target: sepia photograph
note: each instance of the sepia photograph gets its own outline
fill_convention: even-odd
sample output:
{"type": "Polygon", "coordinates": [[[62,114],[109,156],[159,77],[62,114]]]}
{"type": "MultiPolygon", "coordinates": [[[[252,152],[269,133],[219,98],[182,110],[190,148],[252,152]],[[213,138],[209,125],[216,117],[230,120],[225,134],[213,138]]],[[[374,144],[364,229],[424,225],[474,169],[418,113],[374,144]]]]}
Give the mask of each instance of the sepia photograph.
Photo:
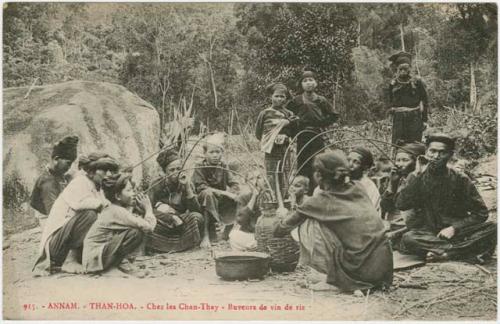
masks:
{"type": "Polygon", "coordinates": [[[498,30],[497,3],[377,3],[233,2],[206,3],[138,2],[3,2],[2,7],[3,228],[2,232],[3,320],[138,320],[451,321],[497,321],[497,176],[498,30]]]}

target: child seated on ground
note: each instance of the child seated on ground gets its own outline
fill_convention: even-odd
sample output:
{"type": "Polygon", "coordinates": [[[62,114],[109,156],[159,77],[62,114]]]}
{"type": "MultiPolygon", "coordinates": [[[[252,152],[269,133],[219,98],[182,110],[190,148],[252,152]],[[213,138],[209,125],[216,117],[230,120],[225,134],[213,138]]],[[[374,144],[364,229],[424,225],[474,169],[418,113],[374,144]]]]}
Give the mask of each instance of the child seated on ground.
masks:
{"type": "Polygon", "coordinates": [[[144,233],[152,232],[156,224],[156,219],[148,196],[141,194],[135,195],[135,191],[130,175],[124,174],[116,174],[104,179],[102,188],[106,198],[112,203],[104,209],[90,229],[84,241],[82,264],[86,272],[99,272],[120,264],[123,259],[141,245],[144,237],[144,233]],[[144,218],[132,213],[134,202],[134,197],[145,212],[144,218]]]}
{"type": "Polygon", "coordinates": [[[291,200],[292,206],[292,210],[297,206],[301,205],[304,201],[310,197],[307,193],[309,189],[309,178],[300,175],[295,178],[290,186],[289,191],[289,195],[291,200]]]}
{"type": "MultiPolygon", "coordinates": [[[[257,245],[255,238],[255,225],[258,218],[261,214],[260,207],[260,202],[265,198],[266,192],[270,194],[266,189],[267,187],[266,182],[261,175],[254,173],[248,183],[253,183],[249,191],[238,196],[238,205],[236,219],[236,223],[229,235],[229,242],[233,250],[242,251],[256,251],[257,245]]],[[[268,199],[272,199],[272,197],[267,197],[268,199]]]]}
{"type": "MultiPolygon", "coordinates": [[[[226,163],[222,161],[224,149],[223,144],[224,139],[223,134],[219,133],[208,137],[204,142],[203,147],[205,157],[200,163],[196,164],[192,179],[204,217],[204,225],[203,238],[199,247],[208,248],[211,246],[210,241],[215,241],[216,237],[215,223],[224,224],[234,224],[237,205],[237,194],[239,190],[238,183],[229,169],[226,163]]],[[[228,239],[228,234],[232,227],[227,225],[224,231],[224,239],[228,239]]]]}
{"type": "MultiPolygon", "coordinates": [[[[309,178],[299,175],[293,180],[290,186],[289,191],[289,196],[291,200],[291,209],[294,210],[310,197],[310,196],[306,194],[309,190],[309,178]]],[[[298,228],[296,228],[290,232],[292,236],[298,243],[299,239],[298,232],[298,228]]]]}

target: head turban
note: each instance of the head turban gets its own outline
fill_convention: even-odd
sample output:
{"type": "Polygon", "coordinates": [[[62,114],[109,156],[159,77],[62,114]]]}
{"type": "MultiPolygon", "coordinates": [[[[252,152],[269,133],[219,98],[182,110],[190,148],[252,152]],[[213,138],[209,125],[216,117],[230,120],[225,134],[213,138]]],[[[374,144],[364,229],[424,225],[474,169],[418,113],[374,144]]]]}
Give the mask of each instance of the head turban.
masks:
{"type": "Polygon", "coordinates": [[[425,153],[425,145],[421,143],[407,143],[409,144],[404,144],[398,151],[409,153],[413,155],[415,157],[426,154],[425,153]]]}
{"type": "Polygon", "coordinates": [[[398,66],[402,64],[411,64],[411,54],[403,51],[401,52],[399,52],[389,57],[389,61],[390,61],[396,66],[398,66]]]}
{"type": "Polygon", "coordinates": [[[266,87],[266,91],[269,96],[273,95],[274,93],[278,93],[283,94],[288,98],[290,95],[288,91],[288,88],[282,83],[275,83],[266,87]]]}
{"type": "Polygon", "coordinates": [[[119,165],[117,161],[110,157],[109,155],[105,154],[105,156],[100,155],[100,153],[96,154],[92,153],[89,156],[89,163],[85,166],[84,170],[86,171],[97,170],[97,169],[109,171],[116,171],[119,169],[119,165]],[[101,157],[98,156],[103,156],[101,157]]]}
{"type": "Polygon", "coordinates": [[[425,142],[428,147],[432,142],[440,142],[445,144],[449,150],[453,151],[455,148],[455,139],[452,137],[446,134],[442,133],[437,133],[429,135],[428,135],[425,142]]]}
{"type": "Polygon", "coordinates": [[[305,70],[302,74],[302,76],[300,80],[301,82],[306,78],[312,78],[316,79],[316,76],[314,72],[309,70],[305,70]]]}
{"type": "Polygon", "coordinates": [[[156,160],[157,162],[163,170],[165,170],[169,164],[176,160],[179,160],[180,158],[177,151],[173,149],[168,149],[163,151],[158,155],[158,156],[156,160]]]}
{"type": "Polygon", "coordinates": [[[335,151],[321,153],[315,157],[314,164],[314,168],[324,174],[329,175],[333,175],[337,169],[341,167],[347,169],[348,169],[349,165],[346,157],[344,153],[340,150],[333,150],[335,151]]]}
{"type": "Polygon", "coordinates": [[[66,159],[72,161],[76,160],[77,154],[77,146],[79,139],[77,136],[67,136],[60,141],[53,147],[52,158],[56,157],[56,156],[62,159],[66,159]]]}
{"type": "Polygon", "coordinates": [[[224,148],[224,141],[225,143],[224,133],[216,133],[206,137],[205,140],[204,145],[205,149],[211,146],[216,146],[223,150],[224,148]]]}
{"type": "Polygon", "coordinates": [[[354,152],[358,153],[361,157],[361,163],[363,166],[370,167],[373,165],[374,161],[371,151],[363,147],[359,146],[352,148],[350,152],[354,152]]]}

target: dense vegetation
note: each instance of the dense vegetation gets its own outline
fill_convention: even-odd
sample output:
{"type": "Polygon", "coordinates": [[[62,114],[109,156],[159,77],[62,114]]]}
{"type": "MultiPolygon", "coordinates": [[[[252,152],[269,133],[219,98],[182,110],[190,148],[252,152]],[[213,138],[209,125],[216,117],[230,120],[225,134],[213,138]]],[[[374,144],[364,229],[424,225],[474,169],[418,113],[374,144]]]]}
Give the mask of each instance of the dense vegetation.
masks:
{"type": "Polygon", "coordinates": [[[329,98],[341,114],[343,124],[358,124],[363,120],[374,123],[385,118],[385,89],[392,74],[387,57],[404,48],[416,57],[414,68],[427,84],[431,100],[432,114],[431,125],[453,130],[459,124],[464,146],[481,154],[496,150],[496,125],[484,127],[487,121],[496,121],[497,83],[497,8],[495,4],[296,4],[275,3],[263,4],[205,4],[171,3],[167,4],[7,3],[4,10],[4,70],[3,87],[59,82],[75,79],[116,82],[123,85],[154,105],[165,123],[184,98],[192,98],[197,124],[209,124],[211,129],[227,129],[234,109],[243,123],[251,122],[267,102],[263,89],[270,81],[283,81],[297,92],[297,77],[305,66],[318,71],[320,82],[319,92],[329,98]],[[471,120],[468,130],[460,123],[471,120]]]}

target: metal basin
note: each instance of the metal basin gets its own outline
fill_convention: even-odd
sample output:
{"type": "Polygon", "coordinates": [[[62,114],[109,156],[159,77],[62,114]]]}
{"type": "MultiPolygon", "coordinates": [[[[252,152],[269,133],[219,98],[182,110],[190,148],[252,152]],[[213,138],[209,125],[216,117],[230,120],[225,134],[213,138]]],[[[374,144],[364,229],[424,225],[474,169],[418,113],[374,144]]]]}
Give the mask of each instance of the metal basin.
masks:
{"type": "Polygon", "coordinates": [[[258,279],[264,277],[269,272],[270,266],[270,257],[267,253],[253,252],[232,252],[215,256],[216,270],[216,274],[224,280],[235,280],[258,279]]]}

